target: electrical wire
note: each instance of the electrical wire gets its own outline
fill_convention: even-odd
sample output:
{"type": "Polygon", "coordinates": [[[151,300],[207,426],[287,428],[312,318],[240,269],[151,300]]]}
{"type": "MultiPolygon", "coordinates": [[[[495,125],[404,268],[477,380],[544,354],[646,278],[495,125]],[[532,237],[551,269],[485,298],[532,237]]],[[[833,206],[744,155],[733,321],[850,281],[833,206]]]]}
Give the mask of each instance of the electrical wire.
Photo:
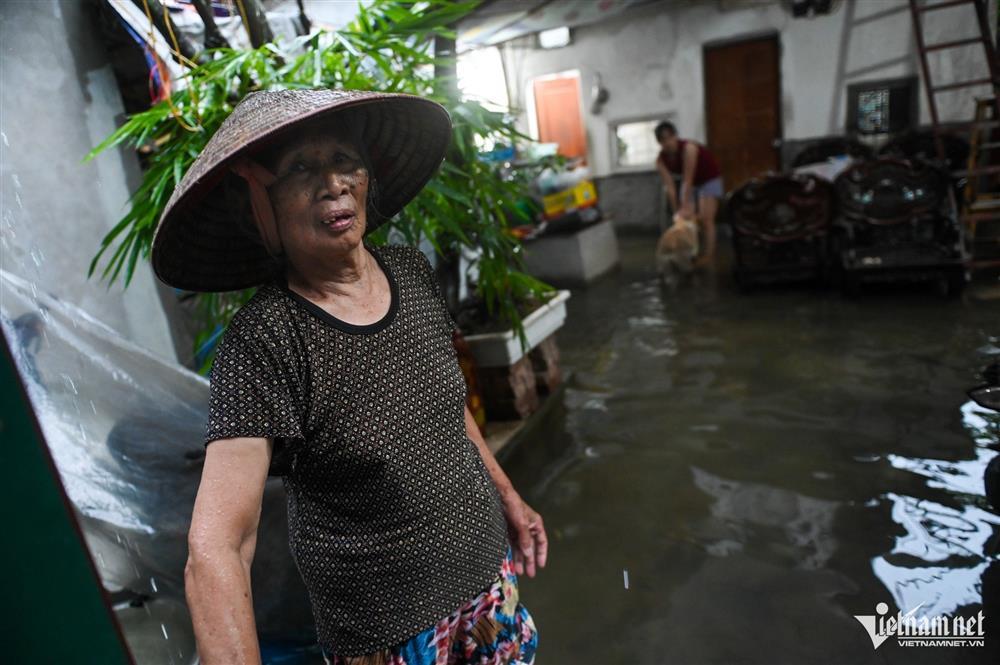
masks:
{"type": "MultiPolygon", "coordinates": [[[[171,114],[184,129],[188,131],[195,132],[201,131],[201,119],[196,96],[194,89],[194,82],[192,81],[189,87],[194,105],[196,117],[198,118],[198,126],[191,126],[185,121],[181,112],[172,101],[172,94],[168,94],[165,98],[171,110],[171,114]]],[[[189,69],[194,63],[180,54],[178,45],[171,29],[169,18],[166,14],[166,9],[164,5],[165,21],[168,27],[168,31],[173,39],[175,47],[170,48],[172,53],[183,66],[187,60],[189,69]]],[[[149,44],[153,44],[154,38],[153,31],[154,25],[150,8],[147,0],[143,0],[144,9],[149,23],[149,30],[148,32],[149,44]]]]}

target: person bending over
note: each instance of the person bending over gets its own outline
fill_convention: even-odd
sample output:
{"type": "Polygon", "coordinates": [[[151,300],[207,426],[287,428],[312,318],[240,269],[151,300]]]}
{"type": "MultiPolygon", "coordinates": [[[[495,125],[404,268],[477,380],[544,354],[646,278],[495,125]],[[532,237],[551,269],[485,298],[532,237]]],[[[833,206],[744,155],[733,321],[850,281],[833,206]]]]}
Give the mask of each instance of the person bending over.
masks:
{"type": "Polygon", "coordinates": [[[656,163],[657,169],[663,179],[671,209],[687,218],[697,218],[703,230],[704,242],[704,252],[695,263],[695,268],[711,265],[714,261],[716,242],[715,218],[723,191],[721,172],[714,156],[706,147],[694,141],[679,138],[675,125],[665,120],[655,127],[655,136],[661,147],[656,163]],[[678,174],[682,179],[679,201],[674,180],[678,174]]]}

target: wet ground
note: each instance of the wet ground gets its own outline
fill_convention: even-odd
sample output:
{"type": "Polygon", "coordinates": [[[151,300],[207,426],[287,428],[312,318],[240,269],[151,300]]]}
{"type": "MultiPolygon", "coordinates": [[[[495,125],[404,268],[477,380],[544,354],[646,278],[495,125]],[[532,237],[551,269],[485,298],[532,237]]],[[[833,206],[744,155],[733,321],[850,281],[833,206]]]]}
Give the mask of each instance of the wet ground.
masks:
{"type": "Polygon", "coordinates": [[[726,270],[674,292],[663,289],[652,269],[653,238],[622,237],[622,269],[572,293],[566,325],[558,333],[563,366],[574,374],[537,436],[514,451],[504,464],[522,494],[545,518],[551,541],[549,565],[535,578],[520,577],[522,600],[533,614],[540,633],[538,665],[645,663],[999,663],[1000,612],[986,613],[986,647],[902,647],[890,639],[876,650],[855,615],[874,615],[878,603],[920,616],[975,615],[981,608],[984,572],[988,589],[1000,566],[1000,520],[983,498],[982,473],[1000,436],[997,418],[969,401],[964,391],[980,383],[979,369],[1000,353],[1000,304],[946,299],[921,289],[882,289],[853,300],[812,287],[738,294],[726,270]]]}

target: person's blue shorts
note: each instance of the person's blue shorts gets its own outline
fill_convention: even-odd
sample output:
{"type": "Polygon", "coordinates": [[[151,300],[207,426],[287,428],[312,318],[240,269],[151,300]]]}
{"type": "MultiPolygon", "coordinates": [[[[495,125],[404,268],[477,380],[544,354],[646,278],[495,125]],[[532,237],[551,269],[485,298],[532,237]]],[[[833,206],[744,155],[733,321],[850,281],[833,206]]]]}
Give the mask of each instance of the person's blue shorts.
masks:
{"type": "Polygon", "coordinates": [[[361,657],[341,657],[323,649],[324,660],[329,665],[350,665],[356,662],[375,663],[379,665],[465,665],[485,663],[502,663],[508,665],[533,665],[538,641],[538,636],[532,617],[520,602],[511,549],[508,544],[508,552],[493,584],[451,614],[404,643],[383,651],[361,657]]]}
{"type": "Polygon", "coordinates": [[[724,191],[722,179],[720,176],[702,183],[700,186],[695,186],[695,199],[703,197],[713,197],[719,199],[723,197],[724,191]]]}

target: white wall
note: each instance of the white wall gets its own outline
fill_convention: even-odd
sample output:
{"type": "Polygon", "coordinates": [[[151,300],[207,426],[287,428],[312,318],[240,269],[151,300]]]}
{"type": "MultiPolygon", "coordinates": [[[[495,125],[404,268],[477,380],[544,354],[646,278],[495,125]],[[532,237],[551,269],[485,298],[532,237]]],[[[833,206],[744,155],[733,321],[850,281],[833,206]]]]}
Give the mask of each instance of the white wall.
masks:
{"type": "MultiPolygon", "coordinates": [[[[913,75],[920,71],[907,0],[840,0],[829,15],[811,18],[794,18],[778,0],[706,0],[698,2],[658,2],[625,12],[609,21],[573,30],[573,45],[550,51],[535,50],[533,35],[506,43],[502,48],[512,105],[527,109],[527,90],[533,77],[574,69],[581,70],[581,104],[587,129],[592,172],[599,176],[611,173],[610,123],[648,116],[674,114],[680,133],[704,141],[706,132],[702,58],[703,45],[777,33],[781,44],[782,123],[784,139],[802,139],[843,133],[846,115],[846,86],[850,83],[913,75]],[[600,72],[611,97],[599,116],[590,114],[590,90],[595,72],[600,72]]],[[[937,84],[987,75],[981,46],[932,53],[932,76],[937,84]]],[[[970,5],[928,12],[924,30],[929,44],[974,35],[974,14],[970,5]]],[[[987,86],[938,95],[941,121],[971,120],[974,96],[988,93],[987,86]]],[[[918,97],[921,123],[930,121],[922,77],[918,97]]],[[[995,17],[996,0],[990,0],[990,14],[995,17]]],[[[529,131],[529,123],[521,117],[521,130],[529,131]]]]}
{"type": "MultiPolygon", "coordinates": [[[[88,164],[81,163],[87,152],[116,129],[115,118],[123,112],[120,91],[86,3],[52,0],[0,3],[0,214],[0,268],[33,283],[36,289],[82,308],[130,340],[171,362],[178,360],[149,262],[140,259],[131,285],[124,292],[120,282],[109,289],[96,276],[88,281],[86,271],[104,236],[124,214],[130,193],[127,182],[138,177],[138,157],[126,148],[109,150],[88,164]]],[[[13,318],[25,312],[9,312],[13,318]]]]}

